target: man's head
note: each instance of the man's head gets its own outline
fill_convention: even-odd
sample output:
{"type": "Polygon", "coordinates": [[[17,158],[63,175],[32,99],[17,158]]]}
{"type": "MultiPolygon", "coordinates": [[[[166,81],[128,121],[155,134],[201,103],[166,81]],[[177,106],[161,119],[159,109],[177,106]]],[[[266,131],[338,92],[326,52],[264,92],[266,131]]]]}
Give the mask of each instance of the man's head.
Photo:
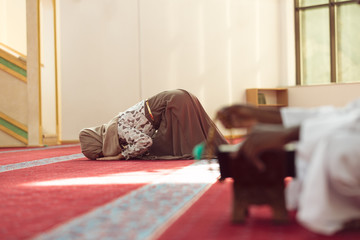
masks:
{"type": "Polygon", "coordinates": [[[81,130],[79,134],[79,138],[81,146],[82,153],[88,158],[92,160],[96,160],[95,159],[103,156],[102,151],[102,137],[99,135],[98,130],[100,130],[98,126],[97,128],[86,128],[81,130]]]}

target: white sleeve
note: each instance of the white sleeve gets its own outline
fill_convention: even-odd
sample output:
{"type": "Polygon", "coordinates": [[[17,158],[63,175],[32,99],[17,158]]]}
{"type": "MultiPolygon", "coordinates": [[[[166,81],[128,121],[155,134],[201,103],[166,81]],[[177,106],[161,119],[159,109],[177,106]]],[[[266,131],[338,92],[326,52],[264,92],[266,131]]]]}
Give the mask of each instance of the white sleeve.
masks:
{"type": "Polygon", "coordinates": [[[339,130],[343,130],[352,132],[360,130],[360,109],[354,109],[356,110],[345,112],[336,112],[329,114],[320,115],[311,119],[306,120],[302,123],[300,133],[300,139],[303,141],[316,141],[321,138],[334,134],[335,131],[339,130]]]}
{"type": "Polygon", "coordinates": [[[292,107],[282,108],[280,111],[284,127],[290,127],[299,126],[303,121],[307,119],[316,117],[323,114],[327,114],[335,112],[336,110],[334,107],[330,106],[323,106],[325,107],[311,108],[300,108],[292,107]]]}

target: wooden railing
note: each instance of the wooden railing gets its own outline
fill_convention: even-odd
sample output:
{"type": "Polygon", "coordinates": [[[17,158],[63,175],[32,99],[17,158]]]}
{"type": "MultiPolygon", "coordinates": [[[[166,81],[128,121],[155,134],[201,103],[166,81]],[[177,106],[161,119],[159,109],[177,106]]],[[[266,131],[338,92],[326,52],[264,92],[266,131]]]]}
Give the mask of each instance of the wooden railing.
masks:
{"type": "Polygon", "coordinates": [[[0,43],[0,69],[25,82],[27,82],[27,71],[26,60],[26,56],[6,45],[2,43],[0,43]]]}
{"type": "Polygon", "coordinates": [[[25,144],[28,144],[28,127],[23,124],[15,120],[1,112],[0,113],[0,130],[4,132],[18,140],[25,144]]]}
{"type": "MultiPolygon", "coordinates": [[[[2,43],[0,43],[0,70],[1,70],[26,83],[27,81],[27,71],[26,56],[21,53],[2,43]]],[[[1,131],[16,139],[25,144],[28,144],[28,128],[23,124],[10,117],[2,112],[0,112],[0,131],[1,131]]]]}

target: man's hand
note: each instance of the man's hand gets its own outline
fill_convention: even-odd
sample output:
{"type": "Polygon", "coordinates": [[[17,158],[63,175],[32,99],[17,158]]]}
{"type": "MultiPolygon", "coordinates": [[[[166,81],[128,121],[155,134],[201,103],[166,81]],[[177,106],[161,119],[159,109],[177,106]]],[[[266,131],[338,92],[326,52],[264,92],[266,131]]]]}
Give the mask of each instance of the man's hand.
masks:
{"type": "Polygon", "coordinates": [[[123,155],[121,153],[115,156],[110,156],[106,157],[96,158],[96,160],[120,160],[125,159],[123,155]]]}
{"type": "Polygon", "coordinates": [[[246,139],[243,143],[237,154],[237,157],[244,157],[248,159],[260,170],[265,170],[265,167],[259,156],[264,152],[270,150],[283,150],[285,145],[290,142],[298,140],[299,134],[299,127],[295,127],[293,128],[284,129],[280,128],[270,129],[263,130],[265,129],[258,130],[256,129],[250,133],[246,139]]]}

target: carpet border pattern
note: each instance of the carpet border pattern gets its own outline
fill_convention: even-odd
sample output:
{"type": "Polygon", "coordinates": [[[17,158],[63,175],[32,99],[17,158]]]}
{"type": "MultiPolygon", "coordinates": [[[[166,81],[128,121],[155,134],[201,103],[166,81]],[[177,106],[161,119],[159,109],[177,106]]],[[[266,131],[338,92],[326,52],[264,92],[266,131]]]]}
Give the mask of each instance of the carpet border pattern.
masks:
{"type": "Polygon", "coordinates": [[[164,176],[153,182],[111,202],[93,210],[66,223],[54,229],[40,235],[35,238],[36,240],[59,239],[122,239],[126,240],[135,239],[148,239],[152,237],[158,229],[162,227],[173,218],[187,205],[197,196],[201,194],[216,181],[219,174],[218,171],[209,171],[209,166],[208,161],[197,161],[191,165],[183,168],[171,174],[164,176]],[[193,175],[197,179],[191,179],[193,175]]]}

